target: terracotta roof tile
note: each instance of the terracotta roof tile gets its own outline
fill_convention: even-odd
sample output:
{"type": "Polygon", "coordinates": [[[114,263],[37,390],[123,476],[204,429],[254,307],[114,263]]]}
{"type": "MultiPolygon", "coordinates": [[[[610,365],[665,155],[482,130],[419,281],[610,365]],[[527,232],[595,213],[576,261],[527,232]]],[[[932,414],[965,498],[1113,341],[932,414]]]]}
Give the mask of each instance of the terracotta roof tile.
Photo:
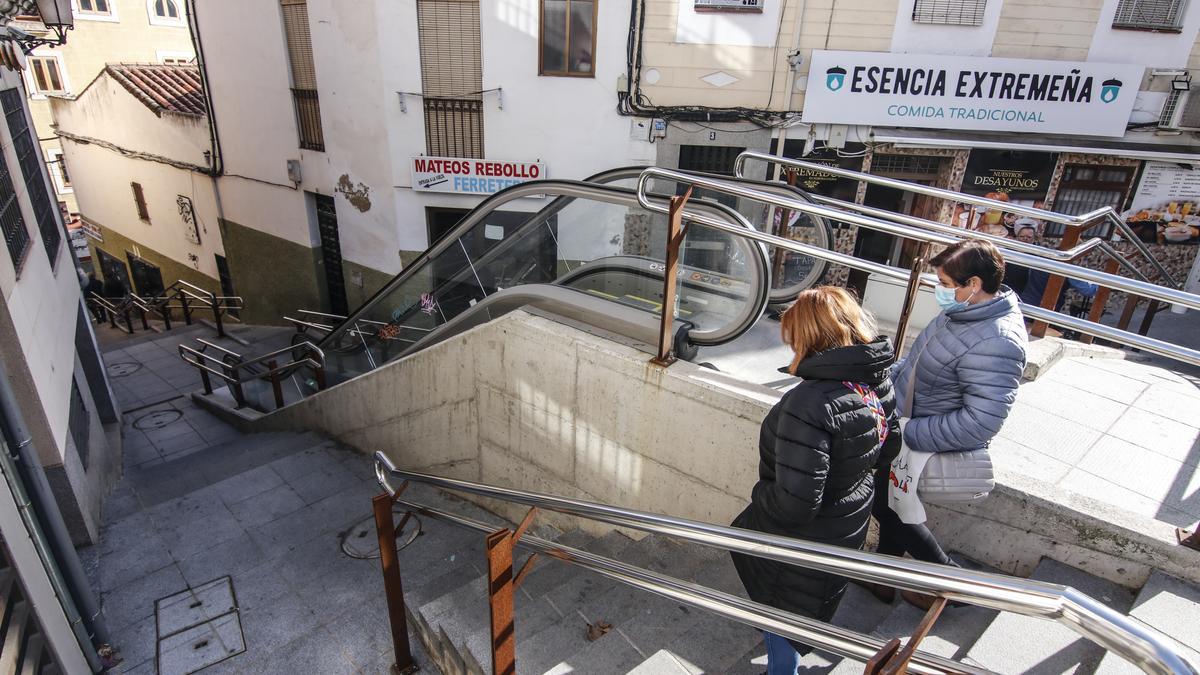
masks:
{"type": "Polygon", "coordinates": [[[185,115],[202,116],[207,114],[198,67],[193,65],[135,64],[107,64],[105,71],[159,116],[164,111],[185,115]]]}

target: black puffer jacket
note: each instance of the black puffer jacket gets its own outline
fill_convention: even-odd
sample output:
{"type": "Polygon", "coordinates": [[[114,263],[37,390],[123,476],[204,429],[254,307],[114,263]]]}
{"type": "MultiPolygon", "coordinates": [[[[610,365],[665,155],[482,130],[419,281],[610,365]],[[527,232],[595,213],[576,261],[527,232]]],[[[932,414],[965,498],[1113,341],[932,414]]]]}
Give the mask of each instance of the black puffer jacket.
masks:
{"type": "MultiPolygon", "coordinates": [[[[796,372],[804,380],[789,392],[771,410],[761,426],[759,480],[753,490],[751,504],[732,523],[737,527],[857,549],[864,543],[874,494],[873,473],[877,467],[887,466],[900,450],[901,439],[888,369],[895,357],[889,339],[883,337],[869,344],[832,349],[803,359],[796,372]],[[865,384],[875,390],[888,420],[888,435],[881,448],[875,418],[864,400],[844,382],[865,384]]],[[[760,558],[733,554],[733,561],[751,600],[824,621],[832,616],[844,592],[846,579],[760,558]]]]}

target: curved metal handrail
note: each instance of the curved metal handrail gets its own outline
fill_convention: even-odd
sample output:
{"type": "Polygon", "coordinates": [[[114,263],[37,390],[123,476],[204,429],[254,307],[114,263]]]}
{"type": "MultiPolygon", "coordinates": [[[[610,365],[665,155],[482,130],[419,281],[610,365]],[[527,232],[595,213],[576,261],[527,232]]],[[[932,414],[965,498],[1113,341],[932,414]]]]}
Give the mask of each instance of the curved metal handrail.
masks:
{"type": "Polygon", "coordinates": [[[847,548],[569,498],[483,484],[398,469],[383,452],[374,453],[377,482],[392,495],[397,494],[388,479],[392,477],[570,515],[622,527],[669,536],[710,547],[778,561],[862,581],[882,584],[1001,611],[1008,611],[1060,622],[1084,637],[1117,654],[1151,674],[1200,675],[1200,667],[1188,662],[1164,636],[1070,587],[877,554],[847,548]]]}
{"type": "MultiPolygon", "coordinates": [[[[746,160],[757,160],[789,167],[803,168],[859,181],[895,188],[914,193],[982,206],[1002,211],[1075,227],[1084,227],[1101,217],[1114,225],[1155,268],[1159,275],[1177,290],[1182,286],[1153,255],[1136,234],[1110,205],[1084,214],[1074,216],[958,192],[938,187],[923,185],[872,174],[754,151],[748,150],[739,154],[735,161],[735,176],[743,177],[746,160]]],[[[1061,252],[1041,247],[1045,257],[1063,260],[1073,259],[1088,249],[1083,243],[1066,251],[1071,257],[1060,257],[1061,252]]],[[[1124,266],[1129,267],[1131,263],[1113,248],[1111,254],[1124,266]]],[[[1012,246],[1013,240],[1006,240],[1005,248],[1022,249],[1012,246]]],[[[854,208],[858,206],[845,202],[839,203],[854,208]]]]}
{"type": "MultiPolygon", "coordinates": [[[[652,168],[644,171],[639,183],[639,200],[644,188],[653,177],[660,176],[712,190],[736,195],[801,211],[806,211],[906,238],[940,244],[952,244],[972,237],[972,232],[962,231],[956,235],[938,233],[906,225],[835,210],[829,207],[779,197],[714,178],[704,178],[667,169],[652,168]]],[[[1186,292],[1017,251],[1010,251],[1008,259],[1031,268],[1040,269],[1057,275],[1081,279],[1133,294],[1200,310],[1200,296],[1186,292]]],[[[1021,304],[1022,311],[1027,315],[1126,345],[1139,348],[1195,365],[1200,365],[1200,351],[1112,328],[1090,321],[1084,321],[1053,311],[1021,304]]],[[[911,271],[859,259],[850,255],[822,249],[761,232],[736,230],[718,222],[711,222],[696,214],[687,218],[712,228],[859,269],[897,279],[907,279],[911,271]]],[[[937,285],[936,277],[926,274],[919,281],[930,287],[937,285]]],[[[648,201],[642,205],[651,211],[666,212],[656,204],[648,201]]]]}

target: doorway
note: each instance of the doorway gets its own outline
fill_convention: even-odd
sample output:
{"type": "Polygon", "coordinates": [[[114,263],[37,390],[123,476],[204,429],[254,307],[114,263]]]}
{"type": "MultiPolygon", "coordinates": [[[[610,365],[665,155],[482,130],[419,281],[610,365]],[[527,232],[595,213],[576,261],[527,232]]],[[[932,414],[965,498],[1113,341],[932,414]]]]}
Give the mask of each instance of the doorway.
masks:
{"type": "Polygon", "coordinates": [[[127,257],[132,274],[134,287],[139,295],[147,298],[159,296],[165,289],[160,268],[153,264],[127,251],[127,257]]]}
{"type": "Polygon", "coordinates": [[[118,280],[127,291],[131,288],[129,273],[125,263],[118,258],[108,253],[102,249],[96,247],[98,262],[100,269],[101,275],[105,281],[112,279],[118,280]]]}
{"type": "MultiPolygon", "coordinates": [[[[222,295],[228,297],[236,296],[236,294],[227,260],[224,255],[215,254],[215,260],[222,295]]],[[[229,307],[226,311],[231,315],[236,317],[239,315],[237,309],[233,307],[229,307]]]]}
{"type": "Polygon", "coordinates": [[[340,240],[335,202],[333,198],[325,195],[313,194],[317,225],[330,312],[342,316],[347,316],[349,312],[343,272],[343,260],[340,250],[340,240]]]}

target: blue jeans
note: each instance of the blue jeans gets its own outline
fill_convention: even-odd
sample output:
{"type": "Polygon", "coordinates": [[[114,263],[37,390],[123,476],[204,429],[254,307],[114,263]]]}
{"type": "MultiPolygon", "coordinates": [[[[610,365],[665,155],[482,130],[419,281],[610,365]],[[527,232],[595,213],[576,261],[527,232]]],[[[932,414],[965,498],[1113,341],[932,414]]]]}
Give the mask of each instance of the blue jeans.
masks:
{"type": "Polygon", "coordinates": [[[800,662],[801,656],[786,638],[763,630],[764,640],[767,650],[768,663],[767,670],[767,675],[796,675],[800,662]]]}

